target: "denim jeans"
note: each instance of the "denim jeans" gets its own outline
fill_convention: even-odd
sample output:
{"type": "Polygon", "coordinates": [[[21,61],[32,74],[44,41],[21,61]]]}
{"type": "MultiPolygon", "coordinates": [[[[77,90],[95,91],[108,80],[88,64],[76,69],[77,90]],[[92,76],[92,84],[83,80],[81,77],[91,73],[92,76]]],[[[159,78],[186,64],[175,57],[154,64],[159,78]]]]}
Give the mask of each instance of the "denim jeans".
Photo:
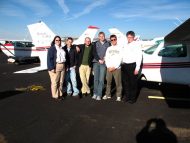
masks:
{"type": "Polygon", "coordinates": [[[93,64],[94,78],[94,95],[102,97],[100,96],[102,96],[102,92],[104,87],[104,83],[106,71],[106,67],[105,64],[95,63],[93,64]]]}
{"type": "Polygon", "coordinates": [[[76,73],[75,68],[70,68],[66,73],[66,77],[67,89],[67,93],[72,93],[72,88],[73,90],[73,96],[77,96],[79,94],[79,90],[77,88],[76,73]]]}

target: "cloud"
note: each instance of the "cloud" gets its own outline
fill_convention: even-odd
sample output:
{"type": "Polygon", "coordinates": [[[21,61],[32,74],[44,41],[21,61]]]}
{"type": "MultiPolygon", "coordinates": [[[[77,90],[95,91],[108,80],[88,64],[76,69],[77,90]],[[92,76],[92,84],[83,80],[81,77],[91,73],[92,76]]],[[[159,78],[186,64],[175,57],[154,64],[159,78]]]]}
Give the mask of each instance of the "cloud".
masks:
{"type": "Polygon", "coordinates": [[[13,2],[21,5],[32,10],[35,15],[43,17],[46,16],[48,16],[52,11],[51,9],[47,4],[40,0],[18,0],[13,2]]]}
{"type": "Polygon", "coordinates": [[[11,4],[5,3],[3,4],[1,4],[0,7],[0,11],[1,15],[3,15],[15,17],[25,17],[25,15],[22,10],[18,9],[20,8],[16,6],[11,4]]]}
{"type": "Polygon", "coordinates": [[[59,5],[62,9],[64,13],[65,14],[66,14],[70,11],[67,5],[66,5],[64,0],[56,0],[59,5]]]}
{"type": "Polygon", "coordinates": [[[183,19],[189,17],[190,9],[190,7],[189,2],[185,1],[173,2],[172,0],[158,1],[151,1],[151,2],[147,0],[140,2],[136,2],[138,1],[134,0],[133,3],[131,1],[125,2],[116,7],[114,11],[118,11],[110,15],[113,17],[119,19],[135,19],[140,18],[158,20],[168,20],[175,19],[175,17],[178,17],[183,19]]]}
{"type": "Polygon", "coordinates": [[[83,9],[84,10],[78,13],[72,14],[74,15],[69,18],[65,20],[71,20],[76,19],[91,12],[92,11],[96,8],[104,5],[107,3],[107,0],[96,0],[98,1],[94,1],[88,5],[83,9]]]}
{"type": "Polygon", "coordinates": [[[115,13],[111,15],[116,18],[121,18],[119,19],[124,18],[129,18],[140,17],[142,15],[140,14],[135,13],[137,14],[128,14],[120,12],[117,12],[119,13],[115,13]]]}

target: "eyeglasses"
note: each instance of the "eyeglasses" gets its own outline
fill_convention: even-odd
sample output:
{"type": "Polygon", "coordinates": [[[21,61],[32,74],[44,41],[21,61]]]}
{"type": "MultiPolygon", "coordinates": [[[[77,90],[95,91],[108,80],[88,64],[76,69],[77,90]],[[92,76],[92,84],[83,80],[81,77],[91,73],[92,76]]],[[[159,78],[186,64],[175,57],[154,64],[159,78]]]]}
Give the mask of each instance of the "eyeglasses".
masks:
{"type": "Polygon", "coordinates": [[[116,41],[118,39],[111,39],[111,41],[116,41]]]}
{"type": "Polygon", "coordinates": [[[57,41],[62,41],[60,40],[54,40],[57,41]]]}

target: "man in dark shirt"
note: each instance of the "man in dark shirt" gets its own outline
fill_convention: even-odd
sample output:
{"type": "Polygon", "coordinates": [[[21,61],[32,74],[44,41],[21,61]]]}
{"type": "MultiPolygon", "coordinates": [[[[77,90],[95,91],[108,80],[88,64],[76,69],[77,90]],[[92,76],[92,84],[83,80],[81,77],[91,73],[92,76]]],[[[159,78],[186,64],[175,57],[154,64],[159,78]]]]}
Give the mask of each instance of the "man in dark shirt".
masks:
{"type": "Polygon", "coordinates": [[[79,54],[78,58],[79,57],[78,61],[79,69],[80,78],[82,83],[82,87],[81,91],[83,96],[90,95],[89,80],[91,72],[92,63],[93,57],[93,45],[91,43],[91,39],[88,37],[85,38],[85,43],[80,45],[78,45],[78,47],[80,50],[79,54]]]}
{"type": "Polygon", "coordinates": [[[64,48],[66,55],[66,77],[67,91],[67,95],[70,96],[72,95],[72,89],[73,91],[73,95],[74,97],[78,97],[79,91],[77,88],[76,72],[77,58],[77,52],[75,46],[72,45],[73,41],[73,38],[69,37],[68,38],[66,42],[66,46],[65,44],[64,48]]]}

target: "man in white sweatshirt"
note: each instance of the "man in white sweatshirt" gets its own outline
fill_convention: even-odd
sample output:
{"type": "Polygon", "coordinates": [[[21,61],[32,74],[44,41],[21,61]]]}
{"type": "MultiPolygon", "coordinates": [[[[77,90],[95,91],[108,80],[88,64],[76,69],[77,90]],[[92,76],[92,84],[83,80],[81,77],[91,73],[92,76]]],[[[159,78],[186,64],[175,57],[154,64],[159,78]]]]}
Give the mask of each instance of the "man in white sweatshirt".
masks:
{"type": "Polygon", "coordinates": [[[128,102],[132,104],[136,102],[137,94],[137,79],[141,64],[142,60],[142,51],[141,46],[139,42],[134,40],[135,36],[135,33],[132,31],[128,31],[126,35],[127,37],[127,42],[123,50],[123,61],[121,69],[122,71],[122,83],[124,99],[125,102],[128,102]]]}
{"type": "Polygon", "coordinates": [[[122,47],[117,45],[117,39],[116,35],[112,35],[110,36],[111,46],[107,49],[105,57],[105,63],[107,68],[106,81],[107,79],[106,94],[103,98],[104,99],[110,99],[111,97],[111,88],[112,78],[114,77],[115,82],[116,86],[116,92],[117,100],[115,101],[121,101],[122,91],[121,73],[121,67],[120,67],[122,59],[122,47]]]}

